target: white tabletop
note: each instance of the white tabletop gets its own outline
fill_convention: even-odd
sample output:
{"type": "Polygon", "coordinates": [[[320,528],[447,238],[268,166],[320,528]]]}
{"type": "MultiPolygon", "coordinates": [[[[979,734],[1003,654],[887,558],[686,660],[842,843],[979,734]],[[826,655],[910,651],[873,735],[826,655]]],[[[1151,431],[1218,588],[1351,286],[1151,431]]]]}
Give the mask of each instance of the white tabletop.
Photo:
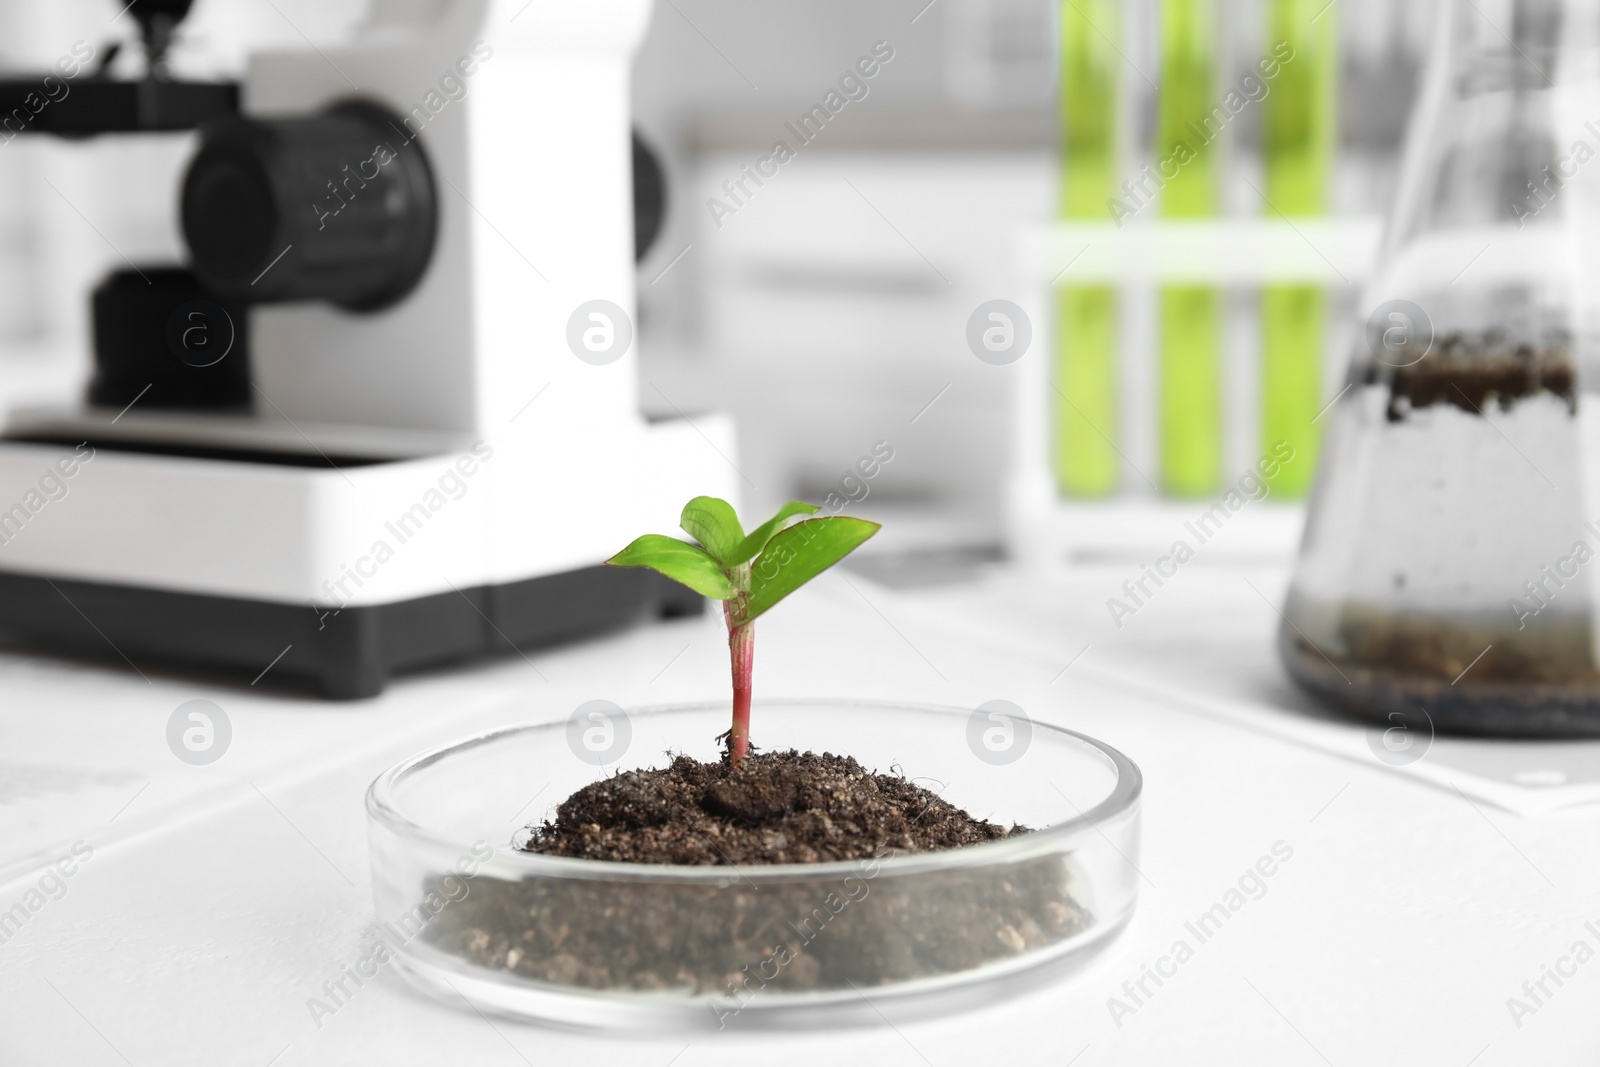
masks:
{"type": "Polygon", "coordinates": [[[1003,567],[974,582],[923,590],[890,590],[858,574],[830,574],[760,623],[757,696],[844,696],[960,705],[1006,697],[1038,718],[1094,734],[1126,752],[1145,772],[1141,897],[1130,928],[1077,974],[984,1010],[872,1029],[647,1038],[578,1033],[485,1018],[416,993],[388,967],[318,1027],[306,1001],[357,955],[371,912],[362,793],[375,774],[412,752],[501,722],[562,719],[580,702],[600,696],[626,705],[718,697],[727,690],[725,640],[714,617],[657,624],[572,647],[399,681],[376,701],[340,705],[123,669],[0,656],[0,912],[24,902],[28,921],[0,946],[0,1063],[97,1065],[548,1064],[1011,1064],[1584,1064],[1599,1055],[1600,811],[1580,789],[1550,803],[1520,802],[1563,776],[1580,782],[1594,764],[1594,745],[1534,748],[1446,740],[1414,767],[1389,767],[1368,752],[1363,728],[1321,716],[1281,678],[1271,653],[1282,570],[1196,569],[1118,631],[1104,622],[1104,603],[1127,573],[1023,574],[1003,567]],[[1265,888],[1130,1014],[1107,1006],[1159,958],[1273,846],[1293,851],[1265,888]],[[195,697],[222,705],[234,726],[229,753],[208,768],[179,763],[164,740],[171,711],[195,697]],[[93,852],[38,895],[43,866],[72,852],[93,852]]]}

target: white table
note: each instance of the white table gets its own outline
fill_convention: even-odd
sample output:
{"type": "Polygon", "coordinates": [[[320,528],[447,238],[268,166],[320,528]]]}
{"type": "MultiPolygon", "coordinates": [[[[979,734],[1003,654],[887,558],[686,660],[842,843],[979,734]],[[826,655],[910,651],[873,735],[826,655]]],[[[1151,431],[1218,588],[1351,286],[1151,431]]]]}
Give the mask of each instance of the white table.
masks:
{"type": "MultiPolygon", "coordinates": [[[[1195,566],[1119,632],[1104,622],[1103,602],[1128,575],[1115,568],[1051,575],[998,571],[979,583],[896,593],[856,575],[831,574],[760,623],[757,695],[848,696],[973,706],[1003,696],[1039,718],[1097,735],[1131,755],[1146,775],[1141,901],[1131,927],[1081,972],[997,1007],[888,1028],[644,1039],[569,1032],[486,1018],[420,996],[387,968],[318,1028],[305,1001],[352,959],[371,914],[362,792],[377,773],[404,755],[493,724],[563,718],[581,701],[602,696],[624,705],[698,699],[726,692],[725,645],[714,617],[650,626],[587,644],[401,681],[376,701],[341,706],[162,675],[5,656],[0,668],[0,911],[26,899],[42,865],[83,840],[94,852],[0,949],[0,1064],[270,1065],[598,1064],[1020,1064],[1582,1064],[1600,1054],[1600,960],[1587,961],[1520,1021],[1506,1007],[1581,940],[1600,951],[1600,806],[1576,804],[1529,816],[1497,803],[1469,767],[1525,758],[1519,751],[1454,742],[1454,762],[1421,774],[1364,756],[1363,729],[1320,717],[1279,676],[1270,647],[1278,618],[1268,600],[1282,595],[1284,572],[1195,566]],[[1178,938],[1278,841],[1294,851],[1266,887],[1132,1014],[1115,1019],[1107,1004],[1178,938]],[[199,697],[225,707],[235,731],[227,756],[207,768],[183,765],[166,749],[165,723],[176,705],[199,697]]],[[[1592,745],[1538,756],[1584,768],[1592,745]]]]}

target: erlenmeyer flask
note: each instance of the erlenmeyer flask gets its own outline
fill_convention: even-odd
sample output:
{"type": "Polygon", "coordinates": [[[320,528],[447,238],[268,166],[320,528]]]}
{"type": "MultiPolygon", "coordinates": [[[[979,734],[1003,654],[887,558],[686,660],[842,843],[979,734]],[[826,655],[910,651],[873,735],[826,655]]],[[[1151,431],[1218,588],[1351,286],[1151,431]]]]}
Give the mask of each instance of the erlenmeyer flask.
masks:
{"type": "Polygon", "coordinates": [[[1438,729],[1491,734],[1600,735],[1600,396],[1600,49],[1600,0],[1442,0],[1434,54],[1409,131],[1400,185],[1377,273],[1361,304],[1370,317],[1352,359],[1349,384],[1328,412],[1329,432],[1281,634],[1281,654],[1295,680],[1327,702],[1377,722],[1416,724],[1425,715],[1438,729]]]}

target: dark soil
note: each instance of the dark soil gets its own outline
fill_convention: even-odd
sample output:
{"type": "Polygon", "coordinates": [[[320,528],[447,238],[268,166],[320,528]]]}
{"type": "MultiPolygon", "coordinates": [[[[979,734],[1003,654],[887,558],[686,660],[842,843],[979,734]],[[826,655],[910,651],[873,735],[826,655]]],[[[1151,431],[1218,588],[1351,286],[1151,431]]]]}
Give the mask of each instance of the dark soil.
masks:
{"type": "Polygon", "coordinates": [[[575,792],[519,846],[529,851],[589,859],[622,860],[647,865],[676,864],[727,868],[726,878],[689,884],[592,877],[531,877],[515,883],[481,876],[471,881],[468,895],[440,911],[425,935],[434,947],[478,965],[545,983],[595,990],[665,991],[702,996],[721,1023],[765,990],[793,992],[863,988],[958,973],[1050,946],[1089,929],[1094,919],[1075,898],[1069,860],[1055,854],[1008,864],[901,875],[886,869],[883,860],[907,853],[956,848],[1028,832],[973,818],[902,777],[868,772],[849,757],[790,752],[753,754],[739,771],[678,756],[667,768],[623,773],[575,792]],[[850,869],[807,880],[764,883],[750,878],[762,865],[847,861],[850,869]]]}
{"type": "Polygon", "coordinates": [[[1294,681],[1330,705],[1377,723],[1409,722],[1421,710],[1437,731],[1479,735],[1546,737],[1600,736],[1600,671],[1596,668],[1589,621],[1582,617],[1531,620],[1523,630],[1490,616],[1445,618],[1388,612],[1349,604],[1341,612],[1338,637],[1344,648],[1315,646],[1288,625],[1280,633],[1280,652],[1294,681]]]}
{"type": "Polygon", "coordinates": [[[1386,412],[1388,422],[1402,422],[1411,411],[1445,403],[1472,414],[1481,414],[1492,404],[1509,411],[1518,400],[1547,392],[1567,402],[1570,411],[1576,412],[1576,373],[1566,345],[1507,344],[1499,333],[1491,331],[1476,338],[1453,333],[1439,342],[1436,349],[1414,365],[1399,368],[1378,364],[1369,365],[1369,381],[1387,380],[1391,392],[1386,412]]]}
{"type": "Polygon", "coordinates": [[[1410,614],[1404,615],[1347,607],[1341,617],[1340,634],[1352,662],[1390,674],[1417,677],[1459,686],[1472,686],[1496,683],[1600,685],[1600,673],[1596,669],[1588,618],[1564,617],[1557,621],[1533,620],[1521,629],[1495,619],[1466,617],[1444,618],[1410,614]]]}
{"type": "Polygon", "coordinates": [[[901,776],[869,773],[850,757],[789,751],[752,754],[737,771],[725,760],[708,764],[680,755],[667,768],[626,772],[582,788],[559,805],[554,819],[535,829],[523,850],[561,856],[653,864],[744,865],[823,862],[870,858],[886,851],[924,852],[990,841],[1026,831],[1022,826],[1007,828],[975,818],[901,776]]]}

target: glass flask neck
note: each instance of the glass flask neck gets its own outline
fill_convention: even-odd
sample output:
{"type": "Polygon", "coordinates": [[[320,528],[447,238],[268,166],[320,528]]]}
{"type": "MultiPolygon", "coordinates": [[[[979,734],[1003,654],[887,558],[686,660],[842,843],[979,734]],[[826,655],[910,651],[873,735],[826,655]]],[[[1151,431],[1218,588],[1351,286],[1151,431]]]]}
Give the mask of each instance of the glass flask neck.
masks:
{"type": "Polygon", "coordinates": [[[1600,180],[1600,163],[1588,174],[1589,157],[1600,154],[1600,0],[1443,0],[1428,70],[1409,129],[1395,204],[1385,243],[1385,258],[1423,234],[1444,229],[1570,223],[1580,197],[1561,195],[1568,186],[1600,180]]]}

